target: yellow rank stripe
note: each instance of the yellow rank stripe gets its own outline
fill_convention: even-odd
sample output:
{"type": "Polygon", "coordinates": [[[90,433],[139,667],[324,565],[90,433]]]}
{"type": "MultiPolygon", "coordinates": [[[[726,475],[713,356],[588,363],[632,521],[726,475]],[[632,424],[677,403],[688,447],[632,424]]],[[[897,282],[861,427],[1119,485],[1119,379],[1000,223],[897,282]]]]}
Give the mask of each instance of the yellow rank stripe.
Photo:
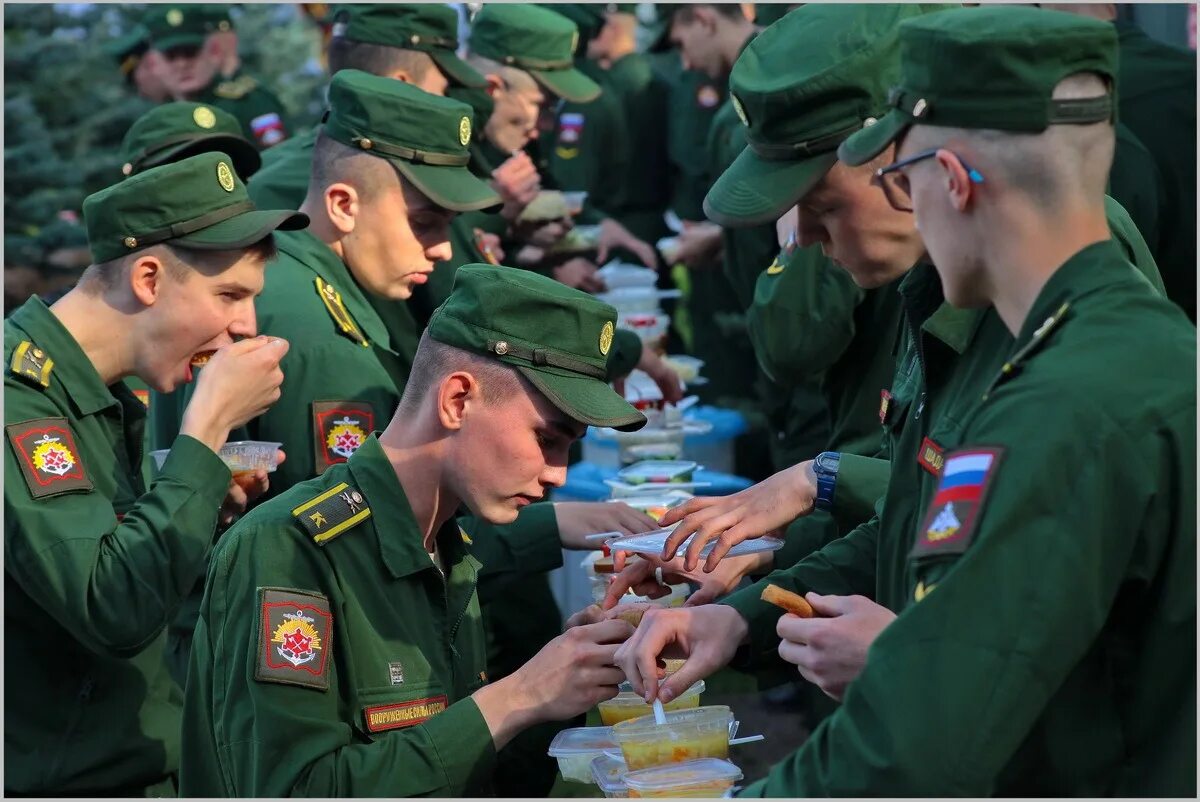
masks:
{"type": "Polygon", "coordinates": [[[51,370],[54,364],[53,360],[47,356],[45,363],[44,363],[42,371],[39,377],[39,382],[45,387],[49,388],[49,378],[51,370]]]}
{"type": "Polygon", "coordinates": [[[29,341],[23,341],[14,351],[10,367],[11,371],[18,374],[22,373],[21,365],[28,350],[31,345],[29,341]]]}
{"type": "MultiPolygon", "coordinates": [[[[10,367],[14,374],[34,377],[24,369],[23,363],[32,343],[24,340],[14,351],[10,367]]],[[[49,388],[49,377],[54,364],[53,360],[47,355],[40,372],[36,377],[40,384],[44,387],[49,388]]]]}
{"type": "Polygon", "coordinates": [[[348,484],[343,482],[322,494],[316,497],[296,508],[292,512],[293,516],[298,516],[304,512],[348,488],[348,484]]]}
{"type": "Polygon", "coordinates": [[[319,544],[326,542],[371,516],[371,511],[369,507],[364,509],[347,520],[333,527],[320,535],[313,536],[313,541],[319,544]]]}

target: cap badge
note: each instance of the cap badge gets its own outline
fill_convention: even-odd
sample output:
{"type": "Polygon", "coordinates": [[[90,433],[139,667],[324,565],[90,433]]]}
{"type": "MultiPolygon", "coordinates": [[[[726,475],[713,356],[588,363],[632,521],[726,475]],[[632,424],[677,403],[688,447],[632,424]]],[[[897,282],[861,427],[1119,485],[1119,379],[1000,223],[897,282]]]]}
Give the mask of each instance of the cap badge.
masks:
{"type": "Polygon", "coordinates": [[[137,238],[130,236],[124,238],[123,243],[126,247],[132,249],[137,247],[138,243],[137,238]]]}
{"type": "Polygon", "coordinates": [[[730,95],[733,107],[742,123],[746,126],[750,125],[746,112],[739,98],[735,95],[730,95]]]}
{"type": "Polygon", "coordinates": [[[915,102],[911,112],[911,116],[918,118],[923,117],[928,108],[928,103],[924,98],[920,98],[915,102]]]}
{"type": "Polygon", "coordinates": [[[877,122],[877,118],[868,116],[870,117],[865,118],[863,122],[863,128],[869,127],[873,125],[877,122]]]}
{"type": "Polygon", "coordinates": [[[212,110],[205,106],[199,106],[193,112],[193,119],[196,125],[205,129],[212,129],[216,124],[216,118],[212,110]]]}
{"type": "Polygon", "coordinates": [[[166,22],[173,27],[177,27],[181,25],[183,21],[183,13],[180,9],[172,8],[166,13],[166,22]]]}
{"type": "Polygon", "coordinates": [[[494,344],[493,350],[496,354],[502,356],[507,354],[509,348],[507,341],[500,341],[494,344]]]}
{"type": "Polygon", "coordinates": [[[614,335],[614,323],[608,320],[604,325],[601,331],[599,341],[599,349],[602,356],[607,356],[611,348],[614,335]]]}
{"type": "Polygon", "coordinates": [[[460,144],[465,147],[467,146],[471,138],[471,122],[469,117],[465,116],[461,118],[458,131],[460,144]]]}
{"type": "Polygon", "coordinates": [[[235,186],[235,182],[232,171],[229,166],[223,160],[217,164],[217,178],[220,185],[226,192],[233,192],[235,186]]]}
{"type": "Polygon", "coordinates": [[[122,171],[123,175],[127,176],[131,175],[133,171],[133,167],[132,163],[126,162],[122,167],[122,171]]]}

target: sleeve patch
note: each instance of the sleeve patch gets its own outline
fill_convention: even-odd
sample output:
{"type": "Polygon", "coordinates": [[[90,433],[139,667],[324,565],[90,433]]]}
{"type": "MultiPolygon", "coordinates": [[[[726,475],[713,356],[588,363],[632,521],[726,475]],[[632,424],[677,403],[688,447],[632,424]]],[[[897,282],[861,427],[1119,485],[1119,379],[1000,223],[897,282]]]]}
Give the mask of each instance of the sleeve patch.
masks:
{"type": "Polygon", "coordinates": [[[363,712],[366,728],[372,733],[418,725],[447,709],[449,700],[446,694],[399,703],[364,707],[363,712]]]}
{"type": "Polygon", "coordinates": [[[281,588],[258,588],[261,605],[258,640],[258,656],[255,673],[256,681],[296,685],[326,691],[329,687],[329,669],[333,620],[328,599],[323,595],[306,591],[281,588]]]}
{"type": "Polygon", "coordinates": [[[917,557],[939,554],[960,554],[966,551],[974,534],[976,522],[1003,454],[1003,448],[984,448],[958,451],[945,458],[937,490],[927,512],[910,556],[917,557]]]}
{"type": "Polygon", "coordinates": [[[318,476],[332,465],[345,462],[366,440],[375,427],[375,416],[371,404],[348,401],[319,401],[312,404],[314,447],[314,470],[318,476]]]}
{"type": "Polygon", "coordinates": [[[15,451],[31,495],[35,498],[49,497],[71,492],[90,492],[94,487],[87,475],[75,439],[65,418],[43,418],[6,426],[7,437],[15,451]]]}

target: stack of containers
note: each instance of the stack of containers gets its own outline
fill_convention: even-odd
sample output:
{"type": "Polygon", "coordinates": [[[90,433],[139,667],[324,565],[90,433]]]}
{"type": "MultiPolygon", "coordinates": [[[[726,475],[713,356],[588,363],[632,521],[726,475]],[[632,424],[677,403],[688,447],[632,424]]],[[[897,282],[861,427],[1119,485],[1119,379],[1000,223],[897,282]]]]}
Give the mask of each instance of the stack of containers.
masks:
{"type": "Polygon", "coordinates": [[[598,270],[597,275],[606,285],[607,291],[596,295],[599,299],[614,306],[618,313],[617,326],[635,331],[645,345],[661,352],[662,343],[670,324],[670,318],[661,308],[660,301],[667,298],[678,298],[682,294],[677,290],[660,290],[656,288],[657,274],[654,270],[642,266],[613,261],[598,270]]]}

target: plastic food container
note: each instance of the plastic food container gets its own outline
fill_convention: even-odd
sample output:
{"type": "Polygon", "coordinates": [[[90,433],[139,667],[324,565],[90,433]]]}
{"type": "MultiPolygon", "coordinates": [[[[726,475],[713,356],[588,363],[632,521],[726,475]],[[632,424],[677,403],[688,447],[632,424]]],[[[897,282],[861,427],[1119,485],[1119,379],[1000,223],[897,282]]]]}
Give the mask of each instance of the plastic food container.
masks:
{"type": "MultiPolygon", "coordinates": [[[[277,451],[283,443],[260,441],[235,441],[227,443],[218,453],[235,477],[261,469],[271,472],[275,471],[277,464],[277,451]]],[[[170,449],[151,451],[158,470],[163,467],[170,449]]]]}
{"type": "Polygon", "coordinates": [[[672,265],[675,263],[679,247],[679,239],[676,235],[659,239],[656,244],[657,249],[663,258],[664,262],[668,265],[672,265]]]}
{"type": "Polygon", "coordinates": [[[719,798],[725,795],[743,775],[736,765],[726,760],[709,758],[690,761],[636,771],[630,771],[623,777],[630,798],[719,798]]]}
{"type": "Polygon", "coordinates": [[[602,756],[605,750],[614,748],[612,726],[569,728],[557,733],[548,750],[548,755],[557,759],[560,773],[565,780],[586,783],[592,782],[591,763],[596,757],[602,756]]]}
{"type": "MultiPolygon", "coordinates": [[[[622,683],[620,692],[616,697],[599,703],[598,707],[602,723],[606,725],[614,725],[620,722],[653,714],[653,707],[645,702],[643,698],[634,692],[628,683],[622,683]]],[[[705,682],[701,679],[677,698],[668,703],[664,703],[664,710],[669,712],[699,707],[700,696],[705,689],[705,682]]]]}
{"type": "Polygon", "coordinates": [[[596,274],[604,283],[609,291],[629,287],[655,287],[657,280],[657,272],[648,267],[621,262],[613,261],[600,268],[596,274]]]}
{"type": "Polygon", "coordinates": [[[569,214],[573,216],[580,214],[587,201],[589,194],[587,191],[565,191],[561,193],[566,203],[569,214]]]}
{"type": "MultiPolygon", "coordinates": [[[[648,516],[657,521],[670,509],[683,503],[692,497],[692,494],[682,491],[673,490],[665,493],[649,493],[618,500],[627,505],[644,513],[648,516]]],[[[609,501],[618,501],[616,498],[609,501]]]]}
{"type": "Polygon", "coordinates": [[[624,778],[629,770],[624,762],[607,755],[602,755],[593,759],[590,765],[593,782],[598,786],[607,798],[628,798],[628,790],[624,783],[624,778]]]}
{"type": "Polygon", "coordinates": [[[651,767],[703,758],[724,758],[728,756],[730,726],[734,718],[728,706],[717,705],[667,712],[665,725],[657,725],[653,716],[646,716],[621,722],[612,727],[612,736],[616,741],[631,772],[651,767]]]}
{"type": "Polygon", "coordinates": [[[659,301],[666,299],[678,299],[682,293],[678,290],[660,290],[651,284],[643,286],[625,286],[611,289],[606,292],[596,294],[598,299],[611,305],[617,309],[618,313],[653,313],[659,308],[659,301]]]}
{"type": "Polygon", "coordinates": [[[634,485],[650,483],[662,484],[681,483],[691,482],[695,471],[699,466],[696,462],[682,460],[672,461],[646,460],[626,467],[617,472],[617,478],[625,483],[634,485]]]}
{"type": "Polygon", "coordinates": [[[681,380],[686,383],[695,381],[699,376],[701,370],[706,364],[704,360],[688,355],[668,355],[662,358],[678,375],[681,380]]]}
{"type": "MultiPolygon", "coordinates": [[[[606,543],[611,552],[622,551],[653,555],[660,555],[668,537],[675,530],[674,526],[640,534],[614,538],[606,543]]],[[[727,556],[738,556],[778,550],[784,546],[784,540],[770,537],[762,537],[743,541],[735,545],[727,552],[727,556]]],[[[702,560],[715,548],[717,540],[713,539],[704,545],[700,553],[702,560]]],[[[680,555],[686,552],[694,535],[690,535],[679,546],[675,554],[680,555]]]]}

